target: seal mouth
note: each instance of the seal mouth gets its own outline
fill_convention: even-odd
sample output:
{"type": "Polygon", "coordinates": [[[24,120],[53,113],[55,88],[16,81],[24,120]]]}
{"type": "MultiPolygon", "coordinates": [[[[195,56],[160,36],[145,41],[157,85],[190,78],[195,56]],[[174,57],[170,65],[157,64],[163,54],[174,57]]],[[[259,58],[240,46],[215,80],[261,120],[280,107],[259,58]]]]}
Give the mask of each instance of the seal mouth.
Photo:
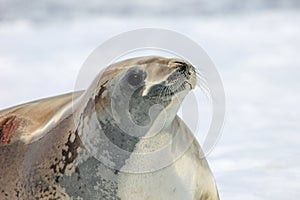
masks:
{"type": "Polygon", "coordinates": [[[173,96],[178,93],[187,89],[187,85],[190,84],[184,79],[186,78],[181,78],[179,79],[174,83],[170,85],[165,86],[165,89],[163,94],[165,95],[163,96],[173,96]]]}

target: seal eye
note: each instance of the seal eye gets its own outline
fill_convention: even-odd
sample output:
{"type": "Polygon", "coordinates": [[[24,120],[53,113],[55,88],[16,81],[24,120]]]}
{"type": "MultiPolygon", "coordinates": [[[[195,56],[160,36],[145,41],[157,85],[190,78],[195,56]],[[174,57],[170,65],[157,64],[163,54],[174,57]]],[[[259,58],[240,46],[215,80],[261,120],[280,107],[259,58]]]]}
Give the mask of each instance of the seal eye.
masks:
{"type": "Polygon", "coordinates": [[[127,80],[130,85],[135,86],[136,86],[142,83],[143,80],[144,82],[145,76],[145,75],[143,71],[141,70],[132,70],[134,71],[130,71],[127,76],[127,80]]]}

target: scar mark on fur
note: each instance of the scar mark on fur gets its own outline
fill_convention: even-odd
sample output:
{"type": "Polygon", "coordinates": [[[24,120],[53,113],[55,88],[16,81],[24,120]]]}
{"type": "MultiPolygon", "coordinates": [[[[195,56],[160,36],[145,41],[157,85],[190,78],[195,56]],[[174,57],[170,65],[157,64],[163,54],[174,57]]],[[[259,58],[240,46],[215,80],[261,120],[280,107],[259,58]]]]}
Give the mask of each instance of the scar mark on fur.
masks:
{"type": "Polygon", "coordinates": [[[10,143],[12,136],[18,128],[19,126],[19,124],[16,118],[16,116],[9,116],[0,122],[0,142],[8,144],[9,143],[10,143]]]}

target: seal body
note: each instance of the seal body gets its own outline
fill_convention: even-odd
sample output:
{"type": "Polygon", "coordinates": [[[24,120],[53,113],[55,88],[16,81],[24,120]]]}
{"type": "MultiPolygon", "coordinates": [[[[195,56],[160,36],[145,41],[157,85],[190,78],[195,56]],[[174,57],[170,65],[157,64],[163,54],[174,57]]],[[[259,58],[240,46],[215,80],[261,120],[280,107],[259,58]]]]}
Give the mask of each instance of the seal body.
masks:
{"type": "Polygon", "coordinates": [[[110,66],[100,74],[86,91],[69,94],[33,102],[8,109],[0,112],[0,199],[80,199],[127,200],[172,200],[214,200],[219,199],[214,179],[200,147],[190,130],[176,114],[181,102],[184,97],[195,85],[195,71],[191,65],[181,60],[158,57],[141,57],[120,62],[110,66]]]}

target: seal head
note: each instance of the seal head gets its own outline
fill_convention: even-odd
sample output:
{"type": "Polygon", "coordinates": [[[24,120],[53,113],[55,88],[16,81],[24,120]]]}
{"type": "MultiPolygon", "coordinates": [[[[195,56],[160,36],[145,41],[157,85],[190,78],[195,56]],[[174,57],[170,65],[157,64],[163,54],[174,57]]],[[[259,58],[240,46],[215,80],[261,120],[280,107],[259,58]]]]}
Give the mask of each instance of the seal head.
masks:
{"type": "MultiPolygon", "coordinates": [[[[82,106],[81,117],[78,121],[82,122],[79,126],[79,133],[87,149],[97,158],[115,169],[120,170],[124,167],[126,161],[133,153],[137,153],[136,149],[136,145],[142,141],[151,141],[146,139],[157,135],[162,132],[169,132],[178,110],[182,101],[188,92],[195,87],[196,81],[196,73],[194,67],[185,61],[177,59],[168,59],[160,57],[142,57],[119,62],[107,68],[104,72],[99,75],[98,81],[91,86],[96,88],[88,91],[97,91],[93,94],[86,94],[89,98],[85,100],[86,104],[82,106]],[[103,146],[103,141],[108,144],[103,146]]],[[[151,145],[151,151],[157,150],[170,141],[172,137],[165,141],[155,148],[151,145]]],[[[136,172],[133,166],[133,169],[125,169],[132,172],[136,172]]],[[[149,150],[144,149],[142,153],[147,153],[149,150]]]]}

